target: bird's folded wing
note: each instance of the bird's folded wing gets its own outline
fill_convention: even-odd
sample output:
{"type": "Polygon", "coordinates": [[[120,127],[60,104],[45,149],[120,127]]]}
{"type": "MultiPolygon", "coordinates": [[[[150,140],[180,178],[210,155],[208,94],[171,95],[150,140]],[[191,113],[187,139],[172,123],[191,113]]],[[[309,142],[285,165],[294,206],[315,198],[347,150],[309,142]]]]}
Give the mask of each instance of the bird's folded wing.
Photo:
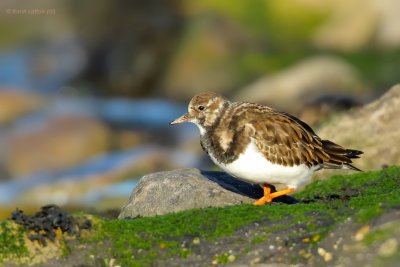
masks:
{"type": "Polygon", "coordinates": [[[259,149],[269,161],[278,164],[289,166],[304,164],[308,166],[320,165],[325,162],[329,162],[330,158],[329,154],[324,151],[323,146],[323,142],[307,124],[288,114],[272,110],[253,117],[252,124],[255,129],[254,138],[259,149]]]}

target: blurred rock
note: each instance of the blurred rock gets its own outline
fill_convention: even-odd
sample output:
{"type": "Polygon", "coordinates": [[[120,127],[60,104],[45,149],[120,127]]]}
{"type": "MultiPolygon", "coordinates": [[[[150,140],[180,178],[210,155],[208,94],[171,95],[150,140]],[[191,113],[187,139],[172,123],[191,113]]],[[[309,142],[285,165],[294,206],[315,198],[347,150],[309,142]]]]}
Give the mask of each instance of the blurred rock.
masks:
{"type": "Polygon", "coordinates": [[[2,89],[0,92],[0,124],[4,124],[12,121],[30,112],[32,112],[42,107],[45,103],[45,99],[41,96],[28,92],[20,90],[12,89],[2,89]]]}
{"type": "Polygon", "coordinates": [[[396,0],[385,0],[381,1],[374,1],[378,8],[379,13],[381,16],[379,23],[377,26],[376,40],[378,45],[385,48],[398,48],[400,45],[400,34],[399,30],[400,24],[400,18],[399,14],[400,6],[400,1],[396,0]]]}
{"type": "Polygon", "coordinates": [[[342,1],[330,0],[332,1],[324,2],[329,9],[329,13],[331,13],[330,19],[317,31],[314,37],[314,42],[317,47],[325,49],[330,49],[351,52],[370,46],[373,44],[386,48],[395,48],[400,46],[400,34],[398,30],[400,23],[400,17],[397,15],[400,8],[400,2],[396,0],[384,0],[380,1],[370,0],[364,0],[342,1]]]}
{"type": "Polygon", "coordinates": [[[240,90],[238,95],[236,95],[236,99],[242,101],[261,102],[284,110],[293,113],[298,113],[302,106],[306,103],[317,97],[328,93],[335,94],[348,95],[361,94],[364,87],[360,79],[356,70],[350,65],[339,58],[327,56],[318,56],[303,61],[293,66],[274,75],[262,78],[240,90]]]}
{"type": "Polygon", "coordinates": [[[94,87],[102,89],[104,94],[126,96],[148,96],[157,86],[164,71],[166,63],[174,49],[180,34],[183,23],[183,17],[180,0],[160,0],[138,1],[108,1],[104,0],[83,2],[75,0],[76,1],[68,1],[67,6],[79,39],[81,39],[88,58],[88,64],[77,83],[84,83],[89,80],[94,83],[94,87]]]}
{"type": "Polygon", "coordinates": [[[367,45],[373,37],[376,31],[376,26],[378,22],[378,10],[374,4],[373,1],[356,0],[354,1],[337,1],[337,5],[333,5],[331,17],[319,30],[315,35],[314,40],[315,45],[320,48],[326,48],[345,51],[355,51],[367,45]]]}
{"type": "Polygon", "coordinates": [[[110,138],[110,130],[101,122],[95,119],[89,117],[69,116],[54,116],[42,124],[34,125],[30,128],[26,127],[23,132],[20,131],[10,136],[7,146],[8,152],[6,161],[6,165],[11,175],[17,177],[45,171],[59,170],[74,166],[91,157],[103,153],[108,149],[110,138]]]}
{"type": "Polygon", "coordinates": [[[246,40],[242,29],[236,26],[231,22],[218,17],[210,15],[197,17],[188,22],[188,26],[182,43],[177,52],[173,57],[172,62],[166,74],[163,86],[170,97],[186,101],[198,92],[208,90],[223,93],[237,86],[238,76],[238,70],[233,61],[238,58],[240,52],[244,47],[246,40]]]}
{"type": "Polygon", "coordinates": [[[134,149],[106,154],[94,158],[76,167],[63,171],[44,174],[32,177],[32,181],[15,181],[8,184],[9,187],[7,191],[17,190],[14,194],[2,202],[6,202],[12,199],[13,203],[18,203],[22,205],[30,204],[41,205],[45,203],[54,203],[60,205],[94,205],[101,201],[106,205],[107,200],[113,200],[114,208],[123,204],[132,187],[136,185],[137,181],[136,178],[145,173],[153,172],[168,168],[175,168],[179,166],[174,160],[173,155],[167,155],[168,151],[164,150],[159,147],[138,147],[134,149]],[[115,198],[119,198],[119,204],[115,203],[115,198]]]}
{"type": "MultiPolygon", "coordinates": [[[[318,132],[319,136],[324,139],[329,139],[343,146],[364,151],[360,159],[355,160],[355,166],[363,170],[378,169],[388,165],[396,165],[400,164],[400,150],[398,149],[400,142],[400,84],[394,86],[385,94],[377,100],[363,107],[357,109],[345,115],[333,119],[321,128],[318,132]]],[[[328,176],[332,173],[326,169],[322,173],[318,172],[320,176],[328,176]]]]}
{"type": "MultiPolygon", "coordinates": [[[[256,200],[253,200],[262,196],[262,190],[260,186],[246,183],[236,179],[223,172],[201,171],[197,169],[181,169],[178,170],[148,174],[140,179],[138,186],[132,192],[128,204],[122,208],[119,219],[134,218],[140,216],[152,216],[196,208],[219,207],[230,205],[235,205],[245,203],[250,204],[256,200]]],[[[283,196],[275,200],[279,202],[292,203],[297,202],[294,198],[287,196],[283,196]]]]}
{"type": "Polygon", "coordinates": [[[146,137],[145,137],[144,133],[141,133],[130,130],[121,130],[113,133],[113,139],[111,145],[113,149],[120,150],[124,150],[129,149],[133,147],[135,147],[146,141],[146,137]]]}

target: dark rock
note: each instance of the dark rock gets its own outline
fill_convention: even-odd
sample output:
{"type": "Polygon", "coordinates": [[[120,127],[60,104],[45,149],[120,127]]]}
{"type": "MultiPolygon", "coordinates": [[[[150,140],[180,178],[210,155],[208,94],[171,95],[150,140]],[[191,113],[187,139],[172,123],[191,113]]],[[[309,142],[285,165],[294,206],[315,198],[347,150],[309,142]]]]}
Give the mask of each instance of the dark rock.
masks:
{"type": "Polygon", "coordinates": [[[67,212],[61,209],[55,205],[46,205],[41,208],[41,210],[34,215],[29,215],[25,214],[22,210],[17,209],[12,212],[11,219],[18,224],[24,226],[28,230],[34,232],[27,237],[32,241],[36,240],[44,246],[47,244],[47,239],[53,241],[55,240],[56,236],[56,230],[59,229],[64,233],[68,233],[70,235],[79,236],[80,229],[90,229],[92,225],[90,221],[86,219],[81,224],[71,215],[67,212]]]}
{"type": "Polygon", "coordinates": [[[299,114],[299,118],[303,121],[309,124],[314,125],[319,123],[325,119],[331,114],[334,114],[339,112],[343,112],[357,106],[360,106],[362,101],[359,101],[354,97],[342,94],[324,94],[316,97],[305,103],[301,110],[299,114]]]}
{"type": "MultiPolygon", "coordinates": [[[[120,219],[147,216],[159,215],[196,208],[218,207],[241,204],[250,204],[263,195],[260,185],[254,185],[238,180],[223,172],[211,171],[201,171],[197,169],[181,169],[179,170],[169,171],[149,174],[140,179],[138,186],[133,191],[127,205],[122,210],[119,216],[120,219]]],[[[298,201],[289,196],[282,196],[274,201],[292,204],[298,201]]]]}
{"type": "Polygon", "coordinates": [[[144,96],[156,88],[163,74],[166,62],[174,51],[181,32],[184,19],[180,0],[172,0],[162,1],[158,0],[142,1],[102,1],[96,1],[96,7],[93,6],[93,2],[71,1],[67,5],[73,20],[78,37],[82,41],[85,52],[88,58],[87,66],[77,83],[84,83],[89,80],[95,83],[95,88],[103,89],[102,93],[107,94],[133,96],[144,96]]]}

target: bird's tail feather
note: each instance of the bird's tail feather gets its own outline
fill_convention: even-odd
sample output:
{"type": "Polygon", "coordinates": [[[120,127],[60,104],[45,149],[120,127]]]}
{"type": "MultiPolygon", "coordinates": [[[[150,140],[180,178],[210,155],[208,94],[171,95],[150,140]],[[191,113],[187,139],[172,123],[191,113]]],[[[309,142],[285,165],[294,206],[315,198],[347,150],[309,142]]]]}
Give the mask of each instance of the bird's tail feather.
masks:
{"type": "Polygon", "coordinates": [[[324,163],[322,167],[329,169],[351,169],[349,170],[363,171],[358,168],[352,165],[352,160],[360,157],[359,155],[363,154],[363,152],[358,150],[351,149],[347,149],[328,140],[322,140],[322,144],[324,152],[328,154],[330,158],[329,161],[324,163]]]}

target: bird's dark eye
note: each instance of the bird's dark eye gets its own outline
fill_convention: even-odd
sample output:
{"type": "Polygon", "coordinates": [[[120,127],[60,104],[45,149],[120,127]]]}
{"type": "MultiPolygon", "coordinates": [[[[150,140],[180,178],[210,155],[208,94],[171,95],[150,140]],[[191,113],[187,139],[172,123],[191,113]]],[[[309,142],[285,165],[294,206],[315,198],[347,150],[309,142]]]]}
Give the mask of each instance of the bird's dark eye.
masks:
{"type": "Polygon", "coordinates": [[[204,106],[200,105],[199,107],[198,105],[198,110],[202,111],[206,108],[204,106]]]}

